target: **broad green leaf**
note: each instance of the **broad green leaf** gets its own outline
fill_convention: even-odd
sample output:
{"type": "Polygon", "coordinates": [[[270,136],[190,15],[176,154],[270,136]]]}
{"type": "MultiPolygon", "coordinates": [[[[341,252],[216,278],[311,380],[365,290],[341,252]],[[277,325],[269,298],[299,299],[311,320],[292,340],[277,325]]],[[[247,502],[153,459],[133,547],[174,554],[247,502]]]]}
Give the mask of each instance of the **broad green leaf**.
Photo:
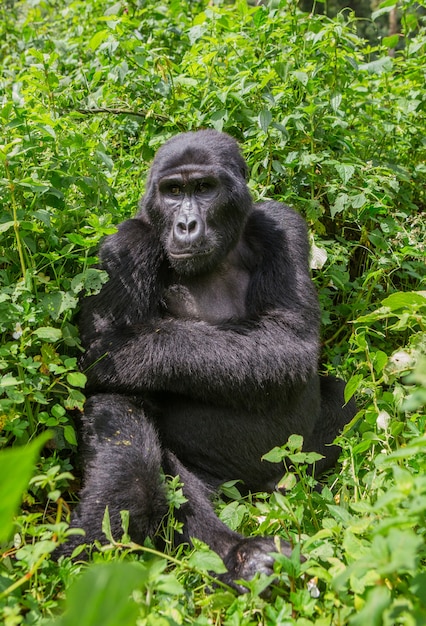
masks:
{"type": "Polygon", "coordinates": [[[369,74],[375,74],[380,75],[384,73],[392,71],[393,62],[390,56],[386,56],[381,58],[380,58],[364,64],[360,65],[360,70],[367,70],[369,74]]]}
{"type": "Polygon", "coordinates": [[[0,232],[5,232],[9,229],[14,226],[14,221],[7,221],[9,222],[4,222],[0,224],[0,232]]]}
{"type": "Polygon", "coordinates": [[[111,562],[106,564],[91,566],[77,580],[71,587],[68,593],[65,612],[62,617],[54,621],[52,626],[116,626],[120,625],[131,626],[136,625],[139,612],[139,607],[132,597],[132,592],[145,586],[147,579],[147,570],[142,564],[134,562],[111,562]]]}
{"type": "Polygon", "coordinates": [[[79,387],[82,388],[86,385],[87,377],[81,372],[71,372],[67,374],[67,382],[71,385],[75,387],[79,387]]]}
{"type": "Polygon", "coordinates": [[[291,450],[294,451],[299,450],[302,448],[303,444],[303,437],[300,435],[296,434],[292,434],[289,438],[287,443],[287,447],[291,450]]]}
{"type": "Polygon", "coordinates": [[[52,343],[57,341],[61,339],[62,333],[60,329],[52,327],[40,327],[33,332],[37,337],[41,339],[52,343]]]}
{"type": "Polygon", "coordinates": [[[387,0],[383,2],[382,2],[377,10],[372,12],[371,17],[372,20],[374,21],[379,17],[384,14],[390,13],[396,6],[398,1],[394,0],[387,0]]]}
{"type": "Polygon", "coordinates": [[[292,72],[293,76],[301,83],[305,86],[306,86],[309,80],[309,77],[307,73],[300,71],[296,71],[292,72]]]}
{"type": "Polygon", "coordinates": [[[56,321],[64,311],[73,309],[77,306],[78,300],[76,297],[69,292],[57,291],[45,295],[42,300],[43,307],[48,313],[52,319],[56,321]]]}
{"type": "Polygon", "coordinates": [[[337,171],[344,184],[346,184],[350,179],[353,175],[355,171],[355,167],[352,165],[340,163],[339,163],[334,166],[337,171]]]}
{"type": "Polygon", "coordinates": [[[91,295],[100,291],[102,285],[108,281],[108,275],[106,271],[93,268],[88,268],[85,272],[75,275],[71,282],[71,289],[76,294],[80,293],[85,288],[87,295],[91,295]]]}
{"type": "Polygon", "coordinates": [[[344,395],[345,403],[349,402],[349,401],[353,396],[358,389],[360,385],[364,378],[362,374],[356,374],[350,378],[345,387],[344,395]]]}
{"type": "Polygon", "coordinates": [[[220,513],[220,519],[228,526],[233,530],[237,530],[241,524],[245,516],[246,512],[246,507],[242,505],[237,501],[232,501],[223,508],[220,513]]]}
{"type": "Polygon", "coordinates": [[[387,47],[388,48],[395,48],[398,44],[400,36],[397,34],[392,35],[387,37],[383,37],[382,41],[383,45],[387,47]]]}
{"type": "Polygon", "coordinates": [[[414,308],[422,307],[426,307],[426,292],[397,292],[389,296],[382,301],[382,305],[386,307],[393,311],[405,308],[413,307],[414,308]]]}
{"type": "Polygon", "coordinates": [[[265,109],[264,109],[260,112],[259,117],[259,124],[262,130],[266,133],[272,121],[272,115],[270,111],[265,109]]]}
{"type": "Polygon", "coordinates": [[[361,611],[354,616],[350,621],[350,626],[364,626],[368,623],[368,626],[382,626],[383,622],[383,617],[385,610],[391,603],[391,594],[389,590],[386,586],[376,586],[368,593],[366,602],[361,611]]]}
{"type": "Polygon", "coordinates": [[[84,403],[86,399],[83,393],[76,389],[71,389],[68,396],[65,401],[65,407],[68,409],[77,409],[82,410],[84,403]]]}
{"type": "Polygon", "coordinates": [[[335,93],[331,98],[330,103],[332,108],[335,112],[338,111],[339,108],[342,101],[342,94],[340,93],[335,93]]]}
{"type": "Polygon", "coordinates": [[[283,451],[280,447],[275,447],[267,453],[262,456],[262,460],[264,460],[268,461],[272,463],[280,463],[287,456],[287,452],[283,451]]]}
{"type": "Polygon", "coordinates": [[[0,452],[0,543],[4,542],[8,540],[12,531],[13,525],[13,517],[16,513],[20,503],[23,494],[33,473],[36,461],[40,451],[43,446],[51,437],[50,433],[46,432],[39,436],[38,438],[28,445],[4,450],[0,452]]]}
{"type": "Polygon", "coordinates": [[[64,426],[64,436],[66,441],[72,445],[77,446],[77,439],[75,431],[72,425],[68,424],[64,426]]]}
{"type": "Polygon", "coordinates": [[[186,591],[182,584],[176,579],[174,575],[170,574],[171,575],[163,575],[159,580],[157,585],[156,583],[156,588],[163,593],[170,595],[176,596],[180,595],[184,595],[186,591]]]}
{"type": "Polygon", "coordinates": [[[7,375],[2,376],[0,380],[0,388],[10,387],[17,386],[17,385],[22,383],[22,380],[20,380],[13,376],[9,374],[5,374],[7,375]]]}
{"type": "Polygon", "coordinates": [[[352,207],[355,208],[359,208],[363,207],[367,200],[367,199],[364,193],[360,193],[350,197],[352,207]]]}
{"type": "Polygon", "coordinates": [[[201,572],[212,572],[217,574],[224,573],[227,571],[222,559],[214,552],[208,548],[208,546],[199,541],[194,540],[194,543],[197,547],[188,559],[188,565],[201,572]]]}
{"type": "Polygon", "coordinates": [[[344,193],[340,193],[337,197],[334,204],[330,208],[331,217],[333,217],[338,213],[339,213],[343,212],[348,205],[349,201],[349,197],[348,194],[344,193]]]}
{"type": "Polygon", "coordinates": [[[90,40],[88,44],[88,47],[93,51],[97,49],[110,35],[110,31],[108,30],[101,30],[96,33],[90,40]]]}
{"type": "MultiPolygon", "coordinates": [[[[299,464],[300,463],[306,463],[307,461],[307,456],[305,453],[301,452],[297,452],[288,455],[289,460],[293,463],[299,464]]],[[[323,457],[316,453],[317,458],[313,460],[318,460],[323,457]]]]}

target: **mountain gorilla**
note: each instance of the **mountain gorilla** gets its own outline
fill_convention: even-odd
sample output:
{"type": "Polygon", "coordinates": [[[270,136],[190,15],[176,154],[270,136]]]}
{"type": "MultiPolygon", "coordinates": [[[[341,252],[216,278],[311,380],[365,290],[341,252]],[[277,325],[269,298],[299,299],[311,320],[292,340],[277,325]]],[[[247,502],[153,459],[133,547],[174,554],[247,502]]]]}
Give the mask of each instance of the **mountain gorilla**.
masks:
{"type": "MultiPolygon", "coordinates": [[[[354,414],[354,406],[344,406],[342,382],[332,378],[319,378],[317,371],[319,347],[319,306],[308,268],[309,248],[304,220],[292,210],[278,201],[253,204],[246,184],[247,168],[234,139],[211,129],[177,135],[162,146],[155,157],[138,214],[106,239],[100,250],[101,265],[110,277],[99,294],[84,299],[80,316],[81,338],[86,351],[81,363],[88,376],[88,397],[84,416],[85,484],[73,524],[86,530],[86,542],[102,538],[101,523],[107,505],[114,537],[122,536],[120,510],[130,511],[129,535],[137,543],[154,534],[168,509],[162,474],[180,476],[187,501],[175,512],[184,527],[176,542],[190,542],[192,537],[200,538],[222,557],[228,570],[223,580],[249,579],[257,572],[272,572],[274,545],[273,538],[245,538],[227,528],[216,516],[209,501],[212,491],[225,481],[241,479],[246,490],[273,490],[284,468],[261,459],[272,447],[283,445],[293,432],[304,436],[305,450],[316,450],[325,456],[316,469],[321,472],[335,462],[339,448],[328,445],[354,414]]],[[[283,542],[280,549],[289,555],[291,547],[283,542]]],[[[79,539],[70,541],[69,552],[79,539]]]]}

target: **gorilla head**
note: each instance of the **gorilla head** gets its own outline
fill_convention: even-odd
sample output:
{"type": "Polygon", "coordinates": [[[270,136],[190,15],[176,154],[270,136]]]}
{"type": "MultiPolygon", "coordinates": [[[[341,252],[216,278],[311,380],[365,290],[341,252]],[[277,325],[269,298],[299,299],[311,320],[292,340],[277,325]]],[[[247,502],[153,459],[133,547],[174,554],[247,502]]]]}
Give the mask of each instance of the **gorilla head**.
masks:
{"type": "Polygon", "coordinates": [[[171,265],[180,274],[190,275],[207,272],[218,266],[238,242],[252,207],[252,202],[246,183],[247,167],[235,140],[214,130],[204,130],[196,133],[190,132],[173,137],[160,148],[155,158],[148,178],[146,194],[142,199],[138,216],[151,224],[158,234],[171,265]]]}

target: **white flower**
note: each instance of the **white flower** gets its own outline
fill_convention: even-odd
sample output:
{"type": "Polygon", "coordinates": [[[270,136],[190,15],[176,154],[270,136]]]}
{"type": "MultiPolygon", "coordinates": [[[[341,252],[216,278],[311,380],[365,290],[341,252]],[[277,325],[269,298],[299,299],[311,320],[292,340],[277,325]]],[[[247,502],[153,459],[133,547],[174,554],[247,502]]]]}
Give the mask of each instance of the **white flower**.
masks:
{"type": "Polygon", "coordinates": [[[382,430],[386,430],[388,426],[391,419],[391,417],[388,412],[383,410],[379,412],[376,422],[378,428],[382,430]]]}
{"type": "Polygon", "coordinates": [[[22,336],[23,332],[22,328],[19,322],[18,321],[15,325],[15,330],[12,334],[12,336],[14,339],[18,339],[22,336]]]}
{"type": "Polygon", "coordinates": [[[317,599],[320,595],[320,591],[318,587],[317,586],[318,579],[315,577],[308,581],[307,585],[307,589],[309,592],[311,597],[317,599]]]}

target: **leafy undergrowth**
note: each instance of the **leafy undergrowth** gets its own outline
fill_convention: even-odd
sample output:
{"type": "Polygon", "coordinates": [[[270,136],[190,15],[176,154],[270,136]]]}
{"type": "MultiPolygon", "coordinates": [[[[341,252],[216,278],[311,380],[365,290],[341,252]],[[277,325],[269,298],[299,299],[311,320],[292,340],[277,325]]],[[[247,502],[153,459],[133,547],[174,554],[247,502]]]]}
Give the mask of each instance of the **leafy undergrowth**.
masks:
{"type": "MultiPolygon", "coordinates": [[[[1,102],[0,345],[0,471],[0,620],[5,626],[45,624],[89,626],[127,624],[258,624],[420,626],[426,623],[426,439],[425,435],[426,373],[425,206],[426,174],[426,34],[423,10],[410,0],[399,3],[400,33],[373,44],[359,38],[354,17],[348,10],[334,18],[301,12],[292,0],[252,8],[242,0],[229,4],[192,1],[27,0],[3,3],[0,9],[1,102]],[[94,267],[98,242],[135,211],[154,150],[174,133],[200,127],[213,127],[239,138],[251,171],[251,190],[256,199],[271,197],[291,204],[306,217],[311,230],[313,272],[323,308],[324,370],[347,379],[347,399],[355,393],[360,412],[341,438],[341,462],[317,487],[308,474],[312,456],[302,454],[297,436],[271,455],[283,466],[282,492],[240,498],[237,484],[226,484],[216,506],[224,522],[246,534],[269,534],[293,543],[293,559],[277,556],[274,579],[247,582],[247,594],[239,596],[213,579],[223,566],[205,545],[158,554],[151,545],[137,546],[128,540],[124,513],[122,541],[93,554],[88,563],[51,557],[56,547],[67,538],[69,511],[76,504],[79,485],[76,427],[84,401],[85,376],[76,368],[80,348],[75,319],[80,294],[97,292],[106,277],[94,267]],[[296,469],[286,474],[284,460],[296,469]]],[[[170,483],[171,511],[183,501],[177,479],[170,483]]],[[[172,516],[162,532],[167,547],[176,528],[172,516]]],[[[372,17],[386,16],[394,6],[387,0],[372,17]]]]}

